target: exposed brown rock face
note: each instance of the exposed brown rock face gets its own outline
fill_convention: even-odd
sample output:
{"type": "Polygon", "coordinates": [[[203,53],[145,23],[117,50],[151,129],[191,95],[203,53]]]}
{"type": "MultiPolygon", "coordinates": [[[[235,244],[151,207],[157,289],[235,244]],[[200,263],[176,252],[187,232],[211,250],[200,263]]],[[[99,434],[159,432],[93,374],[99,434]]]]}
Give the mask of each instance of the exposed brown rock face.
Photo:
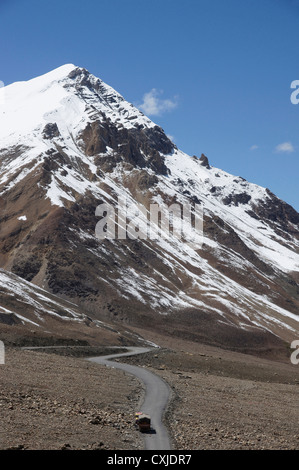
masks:
{"type": "Polygon", "coordinates": [[[137,168],[150,168],[158,174],[167,175],[168,172],[164,162],[164,157],[159,153],[170,153],[174,147],[172,143],[158,126],[152,130],[117,128],[115,125],[104,118],[104,120],[89,123],[80,136],[84,144],[84,149],[87,155],[91,156],[95,156],[106,153],[109,146],[113,151],[113,158],[102,156],[97,159],[97,163],[104,166],[109,160],[111,163],[111,171],[116,166],[118,162],[125,162],[137,168]]]}
{"type": "Polygon", "coordinates": [[[263,220],[267,220],[270,224],[278,230],[288,233],[291,232],[298,240],[298,232],[297,228],[290,225],[292,224],[298,227],[299,223],[299,215],[297,211],[286,202],[282,201],[269,190],[267,189],[267,193],[269,197],[264,201],[260,201],[260,204],[255,208],[255,212],[258,217],[263,220]],[[279,227],[274,224],[275,223],[279,224],[279,227]]]}

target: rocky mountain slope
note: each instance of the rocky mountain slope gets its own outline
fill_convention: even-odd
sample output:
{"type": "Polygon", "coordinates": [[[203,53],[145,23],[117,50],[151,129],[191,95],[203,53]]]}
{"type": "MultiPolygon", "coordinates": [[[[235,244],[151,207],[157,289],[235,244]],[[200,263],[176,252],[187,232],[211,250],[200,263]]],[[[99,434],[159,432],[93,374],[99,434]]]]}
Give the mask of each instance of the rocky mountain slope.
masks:
{"type": "MultiPolygon", "coordinates": [[[[84,69],[70,64],[27,82],[15,83],[0,90],[4,95],[4,105],[0,111],[0,267],[62,299],[69,300],[94,319],[120,321],[132,325],[163,329],[168,333],[243,351],[273,347],[295,338],[298,333],[299,319],[299,213],[266,189],[213,167],[204,154],[200,157],[186,155],[174,145],[160,128],[114,90],[84,69]],[[127,223],[139,213],[139,229],[147,227],[151,204],[157,204],[163,213],[172,203],[201,208],[203,212],[203,236],[198,232],[190,244],[185,239],[167,235],[163,227],[160,236],[137,238],[138,230],[123,238],[98,240],[96,227],[100,219],[95,209],[104,202],[115,208],[119,202],[128,205],[127,223]]],[[[116,211],[117,235],[126,216],[123,211],[116,211]]],[[[174,217],[174,228],[180,221],[180,217],[174,217]]]]}
{"type": "Polygon", "coordinates": [[[40,346],[64,348],[66,346],[82,349],[86,355],[99,353],[98,346],[116,346],[136,344],[139,340],[138,335],[133,335],[121,326],[117,329],[108,323],[91,318],[74,303],[60,298],[10,272],[0,269],[0,331],[1,339],[7,347],[12,346],[31,346],[36,347],[40,346]]]}

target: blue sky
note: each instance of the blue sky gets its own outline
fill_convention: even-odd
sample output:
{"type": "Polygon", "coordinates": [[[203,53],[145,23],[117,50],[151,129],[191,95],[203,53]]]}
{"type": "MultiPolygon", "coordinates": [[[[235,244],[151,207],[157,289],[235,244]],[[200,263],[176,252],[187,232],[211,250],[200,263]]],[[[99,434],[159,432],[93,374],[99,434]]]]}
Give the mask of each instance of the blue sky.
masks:
{"type": "Polygon", "coordinates": [[[0,0],[0,80],[6,84],[35,77],[66,63],[72,63],[84,67],[120,92],[127,100],[139,106],[172,137],[179,148],[192,155],[207,154],[212,165],[266,187],[299,210],[298,176],[299,172],[299,106],[291,103],[291,82],[299,79],[298,56],[299,32],[299,0],[293,0],[74,0],[0,0]]]}

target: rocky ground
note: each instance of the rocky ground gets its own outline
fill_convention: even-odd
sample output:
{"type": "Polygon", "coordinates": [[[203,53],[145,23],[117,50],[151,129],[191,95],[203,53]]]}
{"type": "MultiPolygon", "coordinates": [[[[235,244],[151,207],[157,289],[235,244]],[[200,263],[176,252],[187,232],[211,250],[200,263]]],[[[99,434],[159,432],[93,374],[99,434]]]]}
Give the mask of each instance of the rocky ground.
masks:
{"type": "MultiPolygon", "coordinates": [[[[252,356],[239,354],[185,341],[167,339],[154,335],[151,339],[163,347],[143,356],[136,356],[130,360],[136,364],[145,365],[165,379],[172,388],[172,399],[166,414],[166,421],[172,436],[174,449],[185,450],[210,449],[299,449],[299,368],[287,362],[276,362],[252,356]]],[[[0,449],[81,449],[138,450],[143,448],[143,440],[133,424],[135,411],[140,407],[143,392],[141,384],[134,378],[114,369],[109,369],[73,356],[66,356],[66,351],[59,355],[59,350],[42,352],[7,349],[6,354],[6,364],[0,366],[1,380],[0,405],[1,422],[0,439],[0,449]]]]}
{"type": "Polygon", "coordinates": [[[138,406],[142,390],[139,383],[135,378],[125,376],[122,372],[96,365],[85,360],[41,352],[8,349],[6,353],[5,364],[0,366],[1,381],[0,404],[1,427],[0,432],[0,449],[31,449],[29,450],[78,449],[94,450],[101,449],[140,449],[143,445],[142,439],[133,425],[133,415],[138,406]]]}
{"type": "Polygon", "coordinates": [[[145,364],[168,382],[172,389],[172,400],[166,415],[167,423],[172,435],[174,448],[179,450],[224,449],[247,449],[258,450],[262,449],[279,450],[299,449],[299,366],[292,365],[289,359],[278,361],[222,350],[197,343],[162,337],[156,334],[152,336],[147,332],[148,338],[166,348],[144,357],[136,356],[130,360],[136,364],[145,364]]]}

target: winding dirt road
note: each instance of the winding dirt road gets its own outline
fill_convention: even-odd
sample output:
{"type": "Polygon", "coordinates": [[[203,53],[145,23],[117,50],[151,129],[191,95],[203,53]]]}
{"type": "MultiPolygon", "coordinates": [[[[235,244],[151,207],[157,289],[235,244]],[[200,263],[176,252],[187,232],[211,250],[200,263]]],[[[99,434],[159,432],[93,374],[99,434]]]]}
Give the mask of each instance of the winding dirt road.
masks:
{"type": "Polygon", "coordinates": [[[171,450],[171,445],[168,433],[162,421],[162,416],[169,399],[170,393],[170,388],[161,378],[144,368],[135,366],[129,364],[112,361],[112,359],[144,353],[153,350],[153,348],[130,347],[126,353],[119,353],[96,357],[89,358],[87,360],[110,367],[115,367],[135,376],[144,383],[145,389],[145,398],[141,410],[145,413],[151,415],[151,420],[152,432],[143,434],[145,442],[145,450],[171,450]]]}

